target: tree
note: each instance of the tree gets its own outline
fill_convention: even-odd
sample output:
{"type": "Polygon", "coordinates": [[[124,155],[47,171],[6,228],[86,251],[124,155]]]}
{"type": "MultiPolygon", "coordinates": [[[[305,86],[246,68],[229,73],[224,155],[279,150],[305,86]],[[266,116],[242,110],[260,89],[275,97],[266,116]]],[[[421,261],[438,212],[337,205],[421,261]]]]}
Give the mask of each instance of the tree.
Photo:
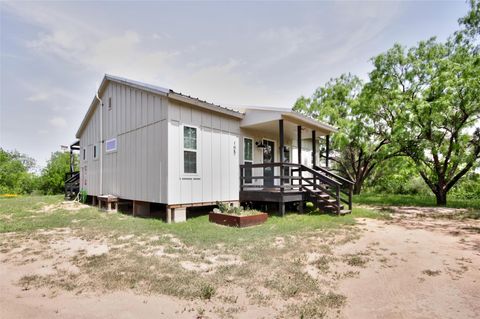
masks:
{"type": "Polygon", "coordinates": [[[35,189],[36,183],[36,176],[30,172],[35,167],[35,161],[27,156],[16,151],[10,152],[4,150],[0,148],[0,193],[5,193],[26,194],[30,193],[35,189]]]}
{"type": "Polygon", "coordinates": [[[404,155],[409,156],[415,163],[419,174],[435,195],[438,205],[446,205],[448,191],[471,169],[479,165],[480,143],[480,130],[479,126],[480,112],[480,56],[475,53],[474,45],[450,41],[439,43],[433,38],[409,49],[398,45],[373,59],[375,68],[370,74],[370,81],[366,88],[374,97],[370,105],[371,113],[392,127],[389,137],[404,155]]]}
{"type": "Polygon", "coordinates": [[[376,121],[376,117],[371,116],[369,107],[370,97],[363,89],[364,85],[358,77],[344,74],[338,78],[330,80],[324,87],[319,87],[310,98],[301,97],[297,100],[294,109],[305,114],[338,127],[339,131],[332,136],[332,145],[338,155],[332,158],[339,171],[354,182],[354,194],[359,194],[365,181],[374,171],[378,164],[390,157],[397,155],[394,151],[389,150],[389,141],[388,137],[389,127],[382,122],[376,121]]]}
{"type": "Polygon", "coordinates": [[[461,27],[462,28],[455,33],[455,41],[458,43],[462,43],[472,45],[478,53],[480,44],[475,42],[480,35],[480,0],[470,0],[469,2],[470,8],[469,12],[463,17],[458,20],[461,27]]]}
{"type": "Polygon", "coordinates": [[[46,166],[42,171],[41,177],[40,188],[44,194],[58,194],[64,192],[64,186],[65,174],[70,171],[70,154],[66,152],[58,152],[51,153],[51,156],[46,166]]]}

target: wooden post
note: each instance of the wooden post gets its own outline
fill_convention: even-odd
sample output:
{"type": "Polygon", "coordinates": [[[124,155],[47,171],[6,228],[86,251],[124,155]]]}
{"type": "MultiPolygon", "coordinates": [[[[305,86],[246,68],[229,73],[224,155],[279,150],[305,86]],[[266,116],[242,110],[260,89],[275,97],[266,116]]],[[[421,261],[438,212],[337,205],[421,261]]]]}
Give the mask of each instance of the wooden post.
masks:
{"type": "Polygon", "coordinates": [[[297,142],[298,160],[298,164],[302,165],[301,156],[301,128],[302,130],[301,126],[297,126],[297,142]]]}
{"type": "Polygon", "coordinates": [[[301,190],[302,188],[302,178],[301,180],[302,174],[302,169],[301,164],[302,166],[301,155],[301,126],[297,126],[297,144],[298,160],[298,164],[300,165],[298,168],[298,176],[300,177],[299,182],[299,186],[301,190]]]}
{"type": "Polygon", "coordinates": [[[316,131],[314,130],[312,130],[312,168],[316,166],[316,131]]]}
{"type": "Polygon", "coordinates": [[[338,216],[340,213],[340,211],[341,207],[340,209],[341,204],[340,199],[340,186],[337,185],[336,188],[336,198],[337,212],[338,216]]]}
{"type": "Polygon", "coordinates": [[[72,174],[74,171],[74,160],[72,147],[70,145],[70,173],[72,174]]]}
{"type": "MultiPolygon", "coordinates": [[[[284,141],[284,124],[283,119],[279,119],[279,129],[280,157],[280,185],[283,186],[284,184],[284,169],[283,164],[285,159],[284,158],[284,146],[285,148],[284,141]]],[[[283,192],[283,188],[280,188],[281,192],[283,192]]]]}
{"type": "Polygon", "coordinates": [[[285,202],[284,204],[283,200],[279,202],[279,208],[281,216],[284,217],[285,213],[285,202]]]}
{"type": "Polygon", "coordinates": [[[326,135],[326,156],[325,163],[327,169],[329,166],[329,161],[330,145],[330,135],[326,135]]]}
{"type": "Polygon", "coordinates": [[[352,199],[353,187],[350,183],[349,188],[349,210],[352,211],[352,199]]]}

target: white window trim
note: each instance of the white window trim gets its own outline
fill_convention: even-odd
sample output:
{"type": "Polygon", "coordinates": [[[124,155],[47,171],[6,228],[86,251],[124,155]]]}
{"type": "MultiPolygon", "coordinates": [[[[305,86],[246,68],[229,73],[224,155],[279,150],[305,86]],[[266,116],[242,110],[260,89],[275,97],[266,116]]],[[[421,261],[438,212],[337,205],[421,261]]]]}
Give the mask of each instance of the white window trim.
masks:
{"type": "Polygon", "coordinates": [[[99,158],[99,149],[98,144],[93,144],[92,147],[92,156],[93,160],[98,160],[99,158]]]}
{"type": "Polygon", "coordinates": [[[200,164],[200,129],[198,126],[187,124],[184,124],[180,125],[181,132],[180,136],[181,150],[181,173],[182,171],[181,177],[190,178],[199,178],[200,176],[201,165],[200,164]],[[192,128],[196,129],[197,134],[196,135],[197,138],[196,143],[197,149],[193,149],[185,148],[184,145],[184,129],[185,127],[192,128]],[[196,157],[196,173],[187,173],[184,171],[185,167],[184,158],[184,151],[187,151],[196,152],[197,156],[196,157]]]}
{"type": "Polygon", "coordinates": [[[112,138],[105,141],[105,153],[112,153],[117,152],[118,146],[118,141],[116,137],[114,138],[112,138]],[[111,150],[108,150],[107,148],[107,144],[112,141],[115,140],[115,149],[111,150]]]}
{"type": "MultiPolygon", "coordinates": [[[[243,136],[243,151],[242,149],[243,155],[243,164],[247,163],[251,163],[253,165],[255,157],[254,154],[255,147],[254,149],[254,143],[255,143],[253,138],[245,136],[244,138],[243,136]],[[250,160],[246,160],[245,157],[245,140],[248,139],[252,141],[251,148],[252,159],[250,160]]],[[[254,184],[254,180],[252,178],[250,182],[247,182],[247,180],[244,180],[244,184],[254,184]]],[[[252,177],[254,174],[254,170],[252,167],[252,177]]]]}

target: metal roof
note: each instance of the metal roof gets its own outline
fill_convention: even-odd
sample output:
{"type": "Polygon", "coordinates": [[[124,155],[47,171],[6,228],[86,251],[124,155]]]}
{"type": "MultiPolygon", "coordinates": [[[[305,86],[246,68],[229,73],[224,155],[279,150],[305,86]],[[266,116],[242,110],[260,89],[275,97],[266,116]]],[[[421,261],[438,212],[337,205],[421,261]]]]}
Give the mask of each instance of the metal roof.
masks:
{"type": "MultiPolygon", "coordinates": [[[[99,93],[105,89],[108,81],[111,81],[156,94],[162,95],[186,103],[210,110],[210,111],[222,113],[242,120],[244,114],[236,110],[215,104],[174,91],[170,89],[146,83],[112,75],[105,74],[98,90],[99,93]]],[[[94,96],[89,108],[75,136],[79,138],[80,136],[94,112],[97,101],[96,97],[94,96]]]]}
{"type": "MultiPolygon", "coordinates": [[[[105,74],[98,90],[100,95],[106,87],[108,81],[110,81],[122,84],[145,91],[165,96],[171,99],[199,107],[211,111],[220,113],[240,119],[243,119],[246,112],[250,110],[259,110],[283,113],[283,116],[289,116],[298,120],[302,120],[310,125],[330,131],[337,131],[337,128],[297,112],[290,109],[270,107],[251,106],[233,107],[226,107],[205,101],[191,96],[176,92],[171,89],[166,88],[113,75],[105,74]]],[[[94,112],[97,101],[96,97],[94,96],[89,108],[75,136],[79,138],[80,136],[94,112]]]]}

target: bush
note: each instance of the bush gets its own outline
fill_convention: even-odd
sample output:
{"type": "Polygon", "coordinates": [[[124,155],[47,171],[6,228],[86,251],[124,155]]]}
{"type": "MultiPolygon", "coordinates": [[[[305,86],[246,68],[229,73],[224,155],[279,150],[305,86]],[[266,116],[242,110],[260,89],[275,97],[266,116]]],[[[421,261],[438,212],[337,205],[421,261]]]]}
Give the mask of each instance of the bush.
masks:
{"type": "Polygon", "coordinates": [[[480,198],[480,174],[473,172],[465,176],[450,190],[449,195],[454,198],[458,199],[469,200],[476,199],[480,198]]]}
{"type": "Polygon", "coordinates": [[[44,194],[50,195],[55,194],[59,194],[64,192],[64,188],[65,174],[70,171],[70,154],[66,152],[56,152],[51,155],[46,167],[42,170],[42,174],[40,180],[40,188],[44,194]]]}

